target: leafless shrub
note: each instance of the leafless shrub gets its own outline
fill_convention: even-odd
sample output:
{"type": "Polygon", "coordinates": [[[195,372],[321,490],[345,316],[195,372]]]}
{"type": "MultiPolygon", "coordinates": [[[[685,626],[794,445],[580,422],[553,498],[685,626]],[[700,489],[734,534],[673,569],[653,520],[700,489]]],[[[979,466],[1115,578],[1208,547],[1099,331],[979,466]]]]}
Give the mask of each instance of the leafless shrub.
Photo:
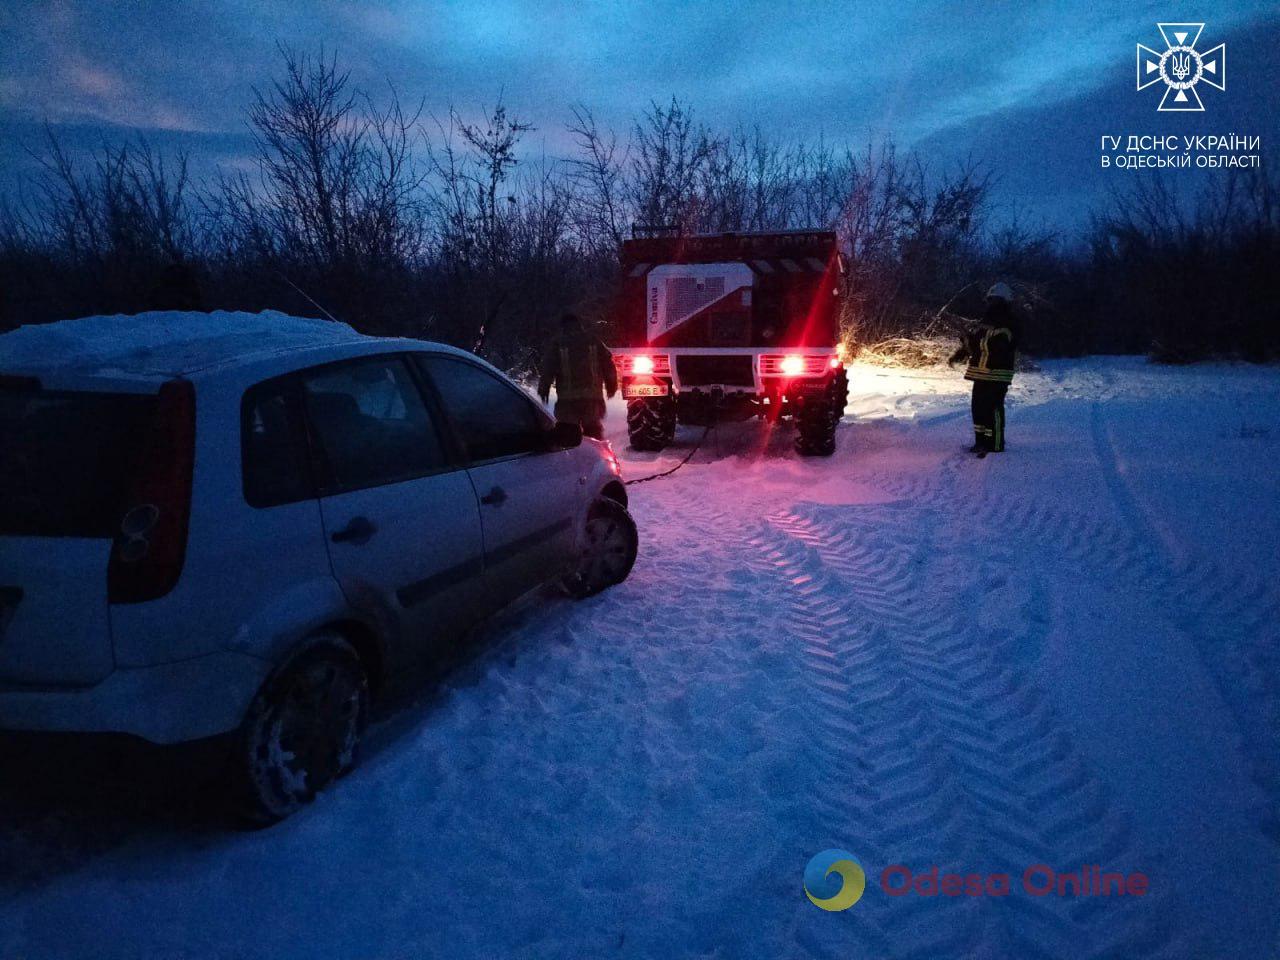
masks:
{"type": "Polygon", "coordinates": [[[1137,181],[1128,190],[1114,194],[1108,213],[1095,218],[1090,238],[1089,277],[1106,288],[1117,313],[1157,360],[1185,362],[1209,356],[1237,356],[1251,360],[1268,360],[1279,356],[1280,281],[1274,268],[1280,248],[1280,180],[1265,167],[1247,171],[1231,171],[1209,182],[1193,203],[1174,193],[1165,179],[1151,178],[1137,181]]]}
{"type": "Polygon", "coordinates": [[[942,170],[885,140],[856,150],[827,143],[786,140],[753,125],[722,132],[708,127],[680,100],[652,103],[619,134],[601,125],[586,105],[570,109],[568,130],[575,144],[569,157],[529,157],[523,146],[532,127],[498,102],[475,117],[451,109],[443,120],[423,124],[422,105],[404,107],[393,87],[374,95],[355,89],[334,55],[305,55],[283,48],[279,80],[253,93],[246,116],[255,143],[256,172],[222,177],[203,189],[190,184],[185,157],[162,158],[144,141],[102,146],[88,161],[76,161],[51,132],[41,152],[41,172],[20,202],[0,206],[0,324],[159,306],[199,305],[336,315],[372,332],[423,335],[478,349],[505,367],[528,367],[559,313],[573,308],[608,332],[619,249],[635,225],[698,232],[834,229],[846,258],[841,291],[845,343],[865,356],[906,367],[936,363],[953,339],[951,323],[980,314],[985,285],[1002,278],[1018,291],[1028,350],[1060,354],[1154,349],[1162,359],[1191,359],[1212,354],[1264,359],[1278,353],[1280,189],[1270,167],[1214,179],[1194,205],[1159,179],[1140,181],[1109,199],[1083,241],[1071,246],[1051,231],[989,220],[991,176],[973,163],[942,170]]]}
{"type": "Polygon", "coordinates": [[[910,337],[893,337],[860,346],[856,356],[858,361],[884,367],[915,369],[943,366],[956,349],[956,341],[954,337],[922,332],[910,337]]]}

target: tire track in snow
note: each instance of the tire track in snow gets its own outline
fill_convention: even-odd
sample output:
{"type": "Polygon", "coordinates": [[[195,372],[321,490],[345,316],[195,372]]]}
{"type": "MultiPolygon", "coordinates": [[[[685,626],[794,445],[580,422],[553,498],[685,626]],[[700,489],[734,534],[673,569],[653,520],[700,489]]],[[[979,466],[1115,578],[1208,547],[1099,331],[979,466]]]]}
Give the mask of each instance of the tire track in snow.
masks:
{"type": "MultiPolygon", "coordinates": [[[[809,687],[807,706],[811,718],[802,751],[807,764],[798,779],[805,795],[804,831],[813,847],[809,855],[825,847],[849,847],[867,868],[888,856],[883,844],[887,829],[869,784],[874,751],[906,757],[915,748],[910,735],[919,725],[918,719],[887,731],[870,731],[857,706],[889,702],[900,692],[892,677],[874,667],[875,639],[840,599],[825,569],[811,563],[807,547],[765,525],[748,538],[746,563],[759,574],[774,579],[785,603],[788,640],[797,644],[809,687]]],[[[794,934],[807,956],[844,956],[849,943],[831,937],[832,928],[823,928],[807,903],[802,903],[794,934]]],[[[865,916],[859,904],[858,952],[876,956],[891,956],[892,945],[878,915],[865,916]]]]}
{"type": "Polygon", "coordinates": [[[1274,840],[1280,841],[1280,657],[1280,594],[1257,578],[1225,570],[1214,560],[1199,560],[1179,550],[1148,521],[1133,490],[1119,469],[1117,452],[1100,403],[1094,403],[1091,410],[1091,433],[1105,482],[1126,524],[1142,543],[1148,544],[1148,588],[1172,599],[1184,619],[1196,624],[1191,632],[1201,661],[1233,714],[1252,779],[1271,801],[1259,813],[1262,829],[1274,840]]]}
{"type": "MultiPolygon", "coordinates": [[[[926,575],[931,561],[939,561],[944,584],[966,556],[960,545],[913,541],[903,508],[871,508],[854,521],[830,519],[831,510],[776,513],[753,543],[789,585],[795,631],[814,686],[817,739],[814,759],[829,790],[815,808],[825,836],[846,841],[869,865],[901,863],[917,868],[937,863],[945,870],[1003,870],[1017,878],[1032,862],[1070,869],[1084,862],[1135,870],[1128,832],[1071,744],[1043,694],[965,631],[956,612],[931,591],[938,577],[926,575]]],[[[876,954],[901,957],[975,954],[984,951],[1028,957],[1078,955],[1129,957],[1157,955],[1168,948],[1167,925],[1152,921],[1161,910],[1152,897],[1136,903],[1030,899],[1017,891],[994,907],[968,898],[889,898],[873,889],[858,907],[860,920],[872,921],[876,954]]],[[[839,949],[848,945],[802,942],[805,948],[839,949]]]]}
{"type": "Polygon", "coordinates": [[[1109,582],[1127,586],[1148,599],[1154,611],[1170,615],[1190,637],[1208,674],[1229,709],[1251,778],[1266,798],[1255,812],[1260,830],[1274,841],[1280,841],[1280,589],[1256,576],[1192,554],[1173,555],[1145,519],[1132,492],[1117,469],[1114,449],[1096,404],[1092,409],[1091,430],[1099,466],[1123,523],[1053,506],[1005,491],[998,497],[983,496],[960,482],[962,458],[951,459],[938,474],[924,476],[878,473],[868,479],[893,497],[946,513],[949,524],[972,530],[1007,529],[1109,582]]]}

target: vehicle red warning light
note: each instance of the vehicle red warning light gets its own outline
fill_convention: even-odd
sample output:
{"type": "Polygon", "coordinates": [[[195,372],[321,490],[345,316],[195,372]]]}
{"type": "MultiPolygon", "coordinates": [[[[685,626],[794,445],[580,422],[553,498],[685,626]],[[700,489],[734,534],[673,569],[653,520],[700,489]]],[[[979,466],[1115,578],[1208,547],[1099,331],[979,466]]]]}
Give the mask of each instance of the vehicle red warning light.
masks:
{"type": "Polygon", "coordinates": [[[641,377],[654,376],[662,377],[672,375],[670,357],[664,354],[645,354],[615,354],[614,361],[620,376],[627,377],[637,376],[641,377]]]}
{"type": "Polygon", "coordinates": [[[799,376],[804,374],[806,365],[804,357],[797,355],[787,355],[782,360],[780,366],[781,373],[785,376],[799,376]]]}

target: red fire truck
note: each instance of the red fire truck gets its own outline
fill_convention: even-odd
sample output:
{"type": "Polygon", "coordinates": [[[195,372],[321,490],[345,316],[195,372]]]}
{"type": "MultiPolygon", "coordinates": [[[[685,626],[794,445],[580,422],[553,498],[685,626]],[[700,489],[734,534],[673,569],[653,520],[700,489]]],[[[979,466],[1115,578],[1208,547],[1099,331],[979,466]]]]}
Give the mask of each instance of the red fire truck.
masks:
{"type": "Polygon", "coordinates": [[[846,402],[847,378],[838,347],[839,281],[842,265],[834,232],[798,231],[794,232],[642,237],[623,242],[620,291],[616,315],[621,343],[613,350],[627,407],[630,444],[635,450],[659,450],[672,442],[677,423],[700,425],[726,420],[795,418],[795,448],[799,454],[827,456],[834,452],[836,428],[846,402]]]}

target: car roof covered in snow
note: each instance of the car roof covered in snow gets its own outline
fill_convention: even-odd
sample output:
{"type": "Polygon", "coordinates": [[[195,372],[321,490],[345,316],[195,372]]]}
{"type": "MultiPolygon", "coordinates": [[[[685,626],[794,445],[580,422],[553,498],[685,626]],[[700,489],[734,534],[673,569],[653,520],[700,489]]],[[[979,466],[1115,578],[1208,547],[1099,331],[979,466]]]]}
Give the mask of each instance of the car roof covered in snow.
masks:
{"type": "Polygon", "coordinates": [[[97,377],[145,378],[178,376],[306,349],[375,343],[404,344],[404,340],[367,337],[342,322],[298,317],[274,311],[255,313],[221,311],[211,312],[158,311],[133,315],[97,316],[26,326],[0,336],[0,373],[74,372],[97,377]]]}

